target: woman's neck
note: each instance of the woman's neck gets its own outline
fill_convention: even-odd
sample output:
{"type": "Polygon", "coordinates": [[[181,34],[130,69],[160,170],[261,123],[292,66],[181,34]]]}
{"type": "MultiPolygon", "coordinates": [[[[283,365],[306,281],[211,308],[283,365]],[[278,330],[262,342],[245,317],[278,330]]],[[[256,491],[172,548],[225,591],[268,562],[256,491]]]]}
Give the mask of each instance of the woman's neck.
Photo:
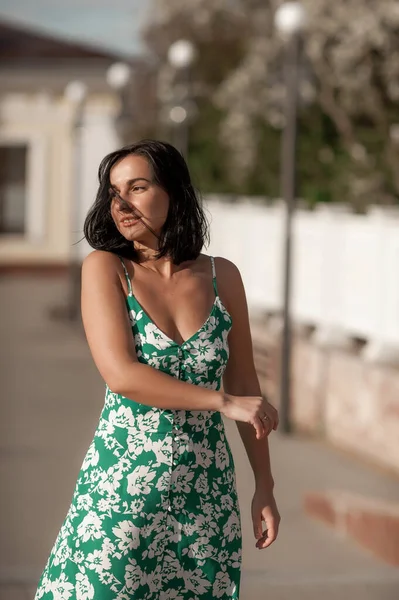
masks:
{"type": "Polygon", "coordinates": [[[170,257],[164,257],[157,258],[158,248],[153,248],[142,245],[135,244],[135,248],[137,257],[137,264],[141,267],[154,272],[165,278],[170,278],[177,270],[170,257]]]}

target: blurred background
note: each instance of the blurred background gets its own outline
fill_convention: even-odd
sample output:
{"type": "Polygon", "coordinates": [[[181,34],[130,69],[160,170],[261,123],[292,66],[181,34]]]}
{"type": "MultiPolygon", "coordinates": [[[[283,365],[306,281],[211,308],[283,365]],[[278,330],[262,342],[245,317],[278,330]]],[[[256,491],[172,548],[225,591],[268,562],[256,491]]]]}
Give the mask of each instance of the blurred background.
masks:
{"type": "Polygon", "coordinates": [[[1,373],[0,600],[30,600],[70,503],[79,468],[93,436],[103,404],[104,385],[89,355],[79,315],[80,267],[90,249],[82,237],[83,220],[95,197],[99,160],[119,146],[148,136],[172,141],[186,157],[196,186],[201,190],[211,225],[211,244],[206,252],[231,258],[241,270],[249,304],[255,358],[262,390],[280,410],[281,426],[270,438],[276,498],[282,515],[280,539],[267,551],[255,552],[250,513],[253,477],[234,423],[226,423],[236,464],[244,534],[242,600],[347,600],[395,600],[399,595],[399,6],[396,0],[303,0],[299,2],[261,0],[58,0],[0,0],[0,287],[1,373]]]}

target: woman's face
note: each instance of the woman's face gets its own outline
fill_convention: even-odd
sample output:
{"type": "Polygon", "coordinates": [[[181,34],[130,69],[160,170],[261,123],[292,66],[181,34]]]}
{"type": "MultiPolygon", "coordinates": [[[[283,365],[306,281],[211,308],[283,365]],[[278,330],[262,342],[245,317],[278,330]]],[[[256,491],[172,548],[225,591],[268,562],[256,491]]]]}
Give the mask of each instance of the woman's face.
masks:
{"type": "Polygon", "coordinates": [[[163,189],[153,182],[153,176],[151,167],[145,158],[131,154],[121,160],[113,166],[110,172],[110,179],[111,187],[125,200],[126,204],[122,203],[115,194],[111,199],[111,214],[117,228],[124,238],[130,241],[145,242],[155,237],[144,224],[145,223],[159,236],[166,219],[169,207],[169,197],[163,189]]]}

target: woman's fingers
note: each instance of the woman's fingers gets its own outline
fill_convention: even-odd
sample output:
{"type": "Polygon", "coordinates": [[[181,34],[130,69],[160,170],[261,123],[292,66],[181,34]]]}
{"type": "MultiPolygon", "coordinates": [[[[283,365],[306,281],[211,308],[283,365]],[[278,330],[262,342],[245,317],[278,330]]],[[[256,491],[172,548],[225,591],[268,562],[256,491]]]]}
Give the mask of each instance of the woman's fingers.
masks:
{"type": "Polygon", "coordinates": [[[261,537],[257,538],[256,546],[258,549],[262,549],[266,548],[272,544],[275,540],[277,536],[277,529],[272,521],[272,523],[268,525],[266,530],[262,533],[261,537]]]}
{"type": "Polygon", "coordinates": [[[258,549],[262,549],[266,548],[272,544],[276,540],[278,533],[278,522],[274,518],[269,515],[265,515],[261,511],[252,513],[253,529],[255,539],[257,540],[255,545],[258,549]],[[265,529],[263,532],[263,521],[265,524],[265,529]]]}
{"type": "MultiPolygon", "coordinates": [[[[264,437],[270,434],[271,432],[274,428],[274,422],[267,414],[267,419],[266,416],[261,416],[257,417],[257,419],[259,423],[262,434],[260,437],[264,437]]],[[[264,412],[263,415],[265,414],[264,412]]]]}
{"type": "Polygon", "coordinates": [[[268,419],[262,419],[258,417],[254,420],[253,425],[256,431],[256,435],[257,439],[260,439],[265,437],[269,435],[273,429],[272,422],[268,419]]]}
{"type": "Polygon", "coordinates": [[[261,439],[265,434],[262,422],[260,418],[256,416],[252,424],[255,429],[257,439],[261,439]]]}
{"type": "Polygon", "coordinates": [[[264,420],[258,417],[256,417],[252,424],[255,429],[257,439],[261,439],[266,436],[269,435],[272,429],[271,425],[269,420],[264,420]]]}
{"type": "Polygon", "coordinates": [[[262,527],[262,521],[261,514],[259,513],[255,515],[253,515],[253,528],[254,536],[257,540],[261,539],[263,534],[262,527]]]}
{"type": "Polygon", "coordinates": [[[263,425],[264,429],[266,435],[269,435],[274,428],[273,422],[270,418],[268,419],[262,420],[263,425]]]}
{"type": "Polygon", "coordinates": [[[256,409],[256,415],[249,421],[253,426],[255,430],[257,439],[260,439],[270,434],[272,430],[276,430],[279,424],[278,413],[274,406],[260,396],[258,399],[260,401],[256,409]]]}
{"type": "Polygon", "coordinates": [[[272,429],[276,430],[278,426],[279,422],[278,412],[273,405],[272,405],[267,401],[265,401],[263,405],[261,411],[262,409],[263,414],[266,414],[268,418],[267,421],[269,421],[272,429]]]}
{"type": "Polygon", "coordinates": [[[273,429],[276,430],[279,424],[279,417],[278,412],[275,408],[274,406],[270,405],[270,406],[273,411],[273,418],[274,420],[273,429]]]}

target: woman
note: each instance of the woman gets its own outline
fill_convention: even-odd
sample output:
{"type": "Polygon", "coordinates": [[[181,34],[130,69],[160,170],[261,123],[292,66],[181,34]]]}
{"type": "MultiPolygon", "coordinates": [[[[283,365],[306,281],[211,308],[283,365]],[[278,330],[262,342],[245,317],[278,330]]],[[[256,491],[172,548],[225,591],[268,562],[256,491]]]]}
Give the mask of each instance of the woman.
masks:
{"type": "Polygon", "coordinates": [[[146,140],[109,154],[100,164],[98,196],[85,221],[85,237],[95,250],[84,261],[82,275],[82,317],[88,341],[95,362],[106,383],[105,403],[95,435],[82,465],[71,504],[40,581],[35,599],[162,600],[238,599],[239,595],[241,554],[241,531],[233,462],[221,415],[236,421],[256,478],[252,510],[256,548],[267,548],[276,537],[280,520],[274,499],[267,436],[279,424],[276,410],[262,398],[254,366],[245,294],[237,267],[227,260],[200,254],[207,235],[205,219],[182,155],[168,143],[146,140]]]}

